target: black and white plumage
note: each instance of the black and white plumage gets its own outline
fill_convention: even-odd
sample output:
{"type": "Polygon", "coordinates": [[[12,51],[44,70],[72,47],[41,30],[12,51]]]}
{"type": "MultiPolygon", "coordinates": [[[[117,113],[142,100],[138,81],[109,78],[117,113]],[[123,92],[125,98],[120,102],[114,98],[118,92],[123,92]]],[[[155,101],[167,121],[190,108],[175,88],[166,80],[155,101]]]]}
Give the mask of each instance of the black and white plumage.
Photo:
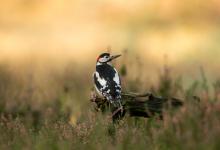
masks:
{"type": "Polygon", "coordinates": [[[108,53],[103,53],[97,58],[96,69],[96,70],[93,75],[94,79],[95,87],[98,93],[105,98],[111,103],[115,106],[119,107],[120,105],[121,107],[121,83],[119,75],[116,69],[112,66],[111,61],[116,58],[122,55],[110,56],[110,54],[108,53]]]}

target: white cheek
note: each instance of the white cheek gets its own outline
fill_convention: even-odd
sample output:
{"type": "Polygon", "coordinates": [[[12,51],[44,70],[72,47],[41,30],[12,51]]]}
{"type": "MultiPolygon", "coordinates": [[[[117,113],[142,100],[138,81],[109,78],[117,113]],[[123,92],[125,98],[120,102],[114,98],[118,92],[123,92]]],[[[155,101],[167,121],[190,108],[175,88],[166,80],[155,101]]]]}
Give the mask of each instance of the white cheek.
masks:
{"type": "Polygon", "coordinates": [[[101,58],[100,57],[99,62],[105,62],[109,59],[105,58],[101,58]]]}

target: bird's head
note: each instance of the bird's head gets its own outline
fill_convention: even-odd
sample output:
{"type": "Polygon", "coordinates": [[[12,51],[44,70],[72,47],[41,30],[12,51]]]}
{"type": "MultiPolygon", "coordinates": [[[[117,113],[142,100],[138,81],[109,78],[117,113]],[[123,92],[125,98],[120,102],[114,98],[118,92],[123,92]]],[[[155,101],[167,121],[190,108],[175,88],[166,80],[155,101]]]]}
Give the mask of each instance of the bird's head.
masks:
{"type": "Polygon", "coordinates": [[[110,63],[112,60],[117,58],[121,56],[122,55],[114,55],[112,56],[108,53],[102,53],[102,54],[98,56],[97,61],[97,63],[101,63],[99,64],[106,63],[110,63]]]}

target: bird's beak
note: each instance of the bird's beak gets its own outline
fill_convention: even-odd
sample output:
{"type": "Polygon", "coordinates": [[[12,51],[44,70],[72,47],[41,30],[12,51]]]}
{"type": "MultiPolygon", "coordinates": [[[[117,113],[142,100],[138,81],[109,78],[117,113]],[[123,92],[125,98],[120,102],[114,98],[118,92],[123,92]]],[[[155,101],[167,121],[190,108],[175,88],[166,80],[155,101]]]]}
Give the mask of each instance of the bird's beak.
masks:
{"type": "Polygon", "coordinates": [[[115,56],[111,56],[110,60],[116,59],[117,58],[121,56],[122,55],[113,55],[115,56]]]}

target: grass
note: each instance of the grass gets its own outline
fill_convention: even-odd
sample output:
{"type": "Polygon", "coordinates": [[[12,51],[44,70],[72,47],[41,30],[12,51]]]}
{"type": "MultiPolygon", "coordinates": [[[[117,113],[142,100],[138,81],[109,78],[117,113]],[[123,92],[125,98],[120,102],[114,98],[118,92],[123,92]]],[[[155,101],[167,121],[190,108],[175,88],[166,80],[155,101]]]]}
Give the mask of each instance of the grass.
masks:
{"type": "MultiPolygon", "coordinates": [[[[89,101],[89,90],[88,85],[90,78],[83,78],[68,66],[60,72],[47,70],[46,75],[42,73],[35,74],[31,71],[27,73],[28,68],[24,71],[26,74],[19,72],[14,72],[14,68],[3,63],[0,67],[0,107],[0,149],[53,149],[107,149],[151,149],[155,150],[186,149],[220,149],[220,106],[219,101],[220,87],[219,80],[213,83],[213,87],[209,86],[203,70],[201,68],[201,79],[196,81],[186,88],[183,87],[182,79],[180,77],[176,78],[171,76],[169,69],[165,67],[163,72],[159,77],[159,82],[151,87],[151,91],[157,95],[169,97],[172,96],[178,96],[185,100],[185,105],[181,108],[177,110],[164,110],[164,120],[162,121],[155,118],[146,119],[142,118],[131,118],[127,116],[118,124],[113,125],[109,117],[109,113],[102,114],[95,111],[89,101]],[[199,103],[191,98],[195,95],[200,96],[201,99],[199,103]]],[[[128,77],[129,71],[123,64],[122,71],[124,81],[128,86],[123,89],[127,91],[134,90],[141,90],[134,83],[146,84],[139,79],[132,79],[128,77]]],[[[81,74],[86,73],[81,70],[81,74]]]]}
{"type": "Polygon", "coordinates": [[[188,104],[179,111],[177,112],[166,112],[163,121],[161,121],[154,119],[127,118],[123,120],[117,125],[112,125],[110,121],[108,120],[106,115],[97,114],[90,110],[86,112],[86,114],[82,115],[79,122],[74,126],[67,122],[66,120],[60,119],[53,121],[46,119],[36,128],[26,120],[19,117],[14,118],[10,117],[6,118],[2,114],[0,122],[1,137],[0,138],[0,145],[1,149],[84,149],[88,148],[95,149],[168,149],[219,149],[220,130],[219,126],[220,120],[220,113],[219,108],[212,103],[205,102],[198,105],[192,104],[188,104]]]}

